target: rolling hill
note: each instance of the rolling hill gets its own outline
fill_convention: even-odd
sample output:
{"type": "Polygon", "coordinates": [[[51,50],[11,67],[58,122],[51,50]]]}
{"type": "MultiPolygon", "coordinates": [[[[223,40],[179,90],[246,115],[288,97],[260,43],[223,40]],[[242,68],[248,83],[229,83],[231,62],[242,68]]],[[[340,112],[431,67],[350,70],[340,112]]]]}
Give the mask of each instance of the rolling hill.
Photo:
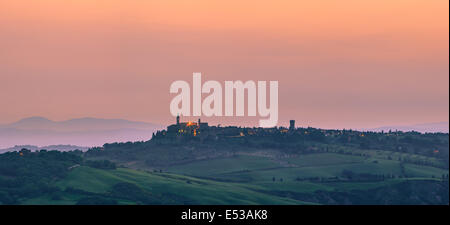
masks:
{"type": "Polygon", "coordinates": [[[148,141],[105,144],[101,147],[92,148],[87,151],[36,151],[22,150],[0,154],[0,204],[152,204],[324,204],[328,205],[389,204],[424,204],[449,205],[448,133],[424,134],[413,132],[374,133],[370,132],[324,130],[312,128],[298,128],[296,132],[261,133],[252,135],[226,136],[217,137],[184,135],[166,135],[161,131],[148,141]]]}
{"type": "MultiPolygon", "coordinates": [[[[356,181],[352,182],[344,180],[338,181],[296,180],[291,174],[303,174],[307,176],[318,176],[324,168],[327,173],[333,174],[336,168],[328,168],[321,160],[332,161],[337,166],[342,166],[355,160],[333,155],[314,155],[309,156],[299,164],[306,163],[315,170],[299,171],[294,168],[275,169],[271,163],[261,157],[240,157],[219,163],[216,161],[204,162],[209,169],[214,166],[228,170],[227,174],[231,177],[240,178],[240,172],[265,171],[270,172],[270,176],[275,176],[276,180],[268,179],[260,174],[251,174],[251,179],[239,180],[219,180],[215,178],[222,171],[208,171],[194,164],[183,165],[188,172],[182,173],[174,171],[144,171],[127,168],[108,168],[87,163],[79,162],[80,158],[53,152],[42,152],[30,153],[26,152],[21,156],[17,153],[12,153],[7,157],[28,157],[28,164],[40,172],[27,176],[28,181],[22,185],[16,183],[14,189],[8,189],[5,180],[11,179],[11,174],[5,174],[0,167],[0,204],[10,204],[12,200],[5,193],[15,193],[11,196],[20,196],[14,204],[36,205],[107,204],[149,204],[154,205],[164,204],[168,205],[189,204],[253,205],[320,204],[448,204],[448,179],[430,177],[446,171],[431,171],[412,174],[408,177],[389,178],[367,181],[356,181]],[[39,167],[40,162],[33,162],[47,157],[46,161],[59,160],[49,167],[39,167]],[[233,166],[246,162],[250,162],[248,169],[242,170],[233,166]],[[39,181],[34,186],[30,186],[33,182],[33,176],[39,176],[39,181]],[[59,174],[47,173],[56,169],[59,174]],[[194,175],[184,175],[186,173],[194,175]]],[[[430,170],[428,168],[418,167],[414,172],[430,170]]]]}

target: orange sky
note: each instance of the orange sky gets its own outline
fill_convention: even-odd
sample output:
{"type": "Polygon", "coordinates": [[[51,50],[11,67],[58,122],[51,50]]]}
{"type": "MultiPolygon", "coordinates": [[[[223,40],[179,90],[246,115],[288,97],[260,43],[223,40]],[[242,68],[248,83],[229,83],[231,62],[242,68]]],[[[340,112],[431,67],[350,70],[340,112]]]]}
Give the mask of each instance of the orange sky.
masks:
{"type": "MultiPolygon", "coordinates": [[[[192,72],[203,72],[203,80],[279,80],[279,125],[287,125],[288,119],[296,119],[298,125],[332,128],[357,128],[448,121],[449,102],[449,4],[448,0],[345,1],[341,0],[315,1],[205,1],[83,0],[0,0],[0,123],[6,123],[30,116],[44,116],[57,121],[77,117],[121,118],[167,124],[173,121],[169,111],[169,103],[173,96],[168,93],[172,80],[192,80],[192,72]]],[[[242,123],[243,119],[203,118],[213,123],[232,124],[242,123]]],[[[258,118],[245,118],[245,125],[257,125],[258,118]]]]}

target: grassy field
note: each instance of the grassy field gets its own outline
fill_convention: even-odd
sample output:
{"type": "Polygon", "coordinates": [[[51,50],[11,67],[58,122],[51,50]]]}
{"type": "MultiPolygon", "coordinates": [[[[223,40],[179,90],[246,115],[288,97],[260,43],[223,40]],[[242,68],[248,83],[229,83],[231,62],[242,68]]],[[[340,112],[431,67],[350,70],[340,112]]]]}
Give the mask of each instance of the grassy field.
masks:
{"type": "Polygon", "coordinates": [[[212,176],[216,174],[229,173],[240,171],[255,170],[267,168],[272,168],[279,167],[279,165],[271,159],[263,157],[253,156],[240,155],[240,156],[225,158],[214,159],[197,161],[191,163],[179,165],[171,166],[166,170],[173,173],[185,174],[197,176],[212,176]]]}
{"type": "Polygon", "coordinates": [[[317,154],[311,154],[290,158],[273,158],[256,156],[240,155],[234,157],[197,161],[167,168],[168,172],[219,180],[224,180],[240,182],[265,182],[282,179],[285,181],[293,181],[298,178],[304,178],[319,177],[323,178],[338,177],[342,175],[342,171],[347,170],[357,173],[379,174],[386,175],[394,175],[399,178],[403,176],[425,178],[439,177],[449,172],[442,169],[429,166],[423,166],[385,159],[332,153],[319,153],[317,154]],[[400,166],[404,164],[404,171],[400,166]]]}
{"type": "MultiPolygon", "coordinates": [[[[233,156],[199,160],[167,167],[162,170],[139,170],[126,168],[108,169],[97,169],[86,166],[80,166],[70,171],[66,177],[57,181],[55,185],[63,193],[58,197],[48,194],[29,199],[23,199],[22,204],[75,204],[84,198],[94,196],[105,198],[114,199],[117,204],[150,204],[132,198],[113,195],[116,184],[131,184],[136,186],[142,195],[159,204],[315,204],[325,200],[312,198],[319,192],[338,193],[336,192],[366,191],[370,192],[385,187],[389,187],[415,181],[428,182],[441,182],[442,174],[448,174],[447,170],[435,167],[412,164],[381,157],[372,157],[330,153],[315,153],[292,157],[278,157],[243,154],[237,154],[233,156]],[[362,174],[395,175],[394,178],[372,181],[351,181],[343,179],[343,170],[351,171],[356,174],[362,174]],[[337,177],[341,180],[327,181],[322,180],[337,177]],[[318,180],[310,180],[310,178],[322,178],[318,180]],[[78,190],[71,192],[67,189],[73,189],[78,190]]],[[[343,198],[350,198],[345,193],[343,198]]]]}
{"type": "MultiPolygon", "coordinates": [[[[255,191],[240,185],[229,183],[206,180],[174,174],[166,173],[153,173],[121,168],[114,170],[102,170],[86,167],[78,167],[71,172],[67,178],[58,182],[57,186],[63,189],[69,187],[79,189],[84,191],[102,194],[108,193],[115,184],[122,182],[131,183],[136,185],[154,196],[169,196],[175,199],[180,199],[188,204],[308,204],[308,203],[286,198],[270,195],[255,191]]],[[[83,195],[64,195],[62,199],[58,200],[52,200],[50,196],[44,196],[37,198],[24,201],[23,204],[75,204],[83,195]]],[[[119,199],[119,203],[124,204],[131,203],[119,199]]]]}

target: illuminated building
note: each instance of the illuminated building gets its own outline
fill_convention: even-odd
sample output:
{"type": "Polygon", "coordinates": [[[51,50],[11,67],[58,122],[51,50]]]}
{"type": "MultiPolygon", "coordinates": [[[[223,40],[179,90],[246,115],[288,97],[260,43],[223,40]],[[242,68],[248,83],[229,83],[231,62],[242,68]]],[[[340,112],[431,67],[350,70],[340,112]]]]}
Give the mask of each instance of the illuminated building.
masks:
{"type": "Polygon", "coordinates": [[[176,120],[176,124],[171,125],[167,127],[167,131],[170,133],[189,134],[196,136],[201,133],[201,131],[206,129],[209,127],[207,123],[202,123],[200,119],[198,119],[198,122],[190,122],[192,121],[184,122],[180,122],[180,116],[177,116],[176,120]]]}

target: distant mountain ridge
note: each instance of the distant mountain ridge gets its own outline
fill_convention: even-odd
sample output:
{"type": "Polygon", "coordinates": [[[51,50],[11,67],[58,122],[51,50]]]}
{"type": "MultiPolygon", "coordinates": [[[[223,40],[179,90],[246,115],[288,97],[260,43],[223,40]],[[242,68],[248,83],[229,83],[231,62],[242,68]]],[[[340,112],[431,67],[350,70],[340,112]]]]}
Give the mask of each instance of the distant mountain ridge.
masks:
{"type": "MultiPolygon", "coordinates": [[[[0,149],[10,148],[23,145],[42,146],[63,145],[86,146],[86,147],[101,146],[105,143],[136,141],[144,141],[148,140],[152,137],[152,133],[165,128],[164,126],[157,124],[119,119],[106,119],[86,117],[82,118],[78,118],[62,121],[55,121],[42,117],[28,117],[13,123],[0,125],[0,149]]],[[[430,123],[407,126],[385,126],[376,128],[360,129],[367,131],[385,132],[398,130],[399,131],[415,131],[423,133],[430,132],[436,132],[449,133],[449,122],[439,122],[437,123],[430,123]]]]}
{"type": "Polygon", "coordinates": [[[50,120],[44,117],[28,117],[13,123],[0,125],[0,148],[7,148],[19,145],[31,145],[38,146],[61,145],[92,146],[100,146],[106,143],[116,142],[139,141],[149,140],[154,132],[165,127],[161,125],[151,123],[132,121],[121,119],[106,119],[86,117],[84,118],[78,118],[62,121],[56,121],[50,120]]]}

